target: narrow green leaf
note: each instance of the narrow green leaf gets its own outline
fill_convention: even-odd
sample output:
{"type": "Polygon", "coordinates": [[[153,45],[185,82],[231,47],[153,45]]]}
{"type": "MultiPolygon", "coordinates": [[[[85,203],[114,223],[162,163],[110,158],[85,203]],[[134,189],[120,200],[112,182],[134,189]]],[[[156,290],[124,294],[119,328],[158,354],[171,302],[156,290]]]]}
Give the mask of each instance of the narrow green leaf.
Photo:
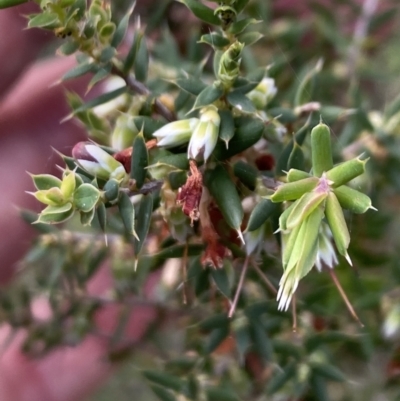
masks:
{"type": "Polygon", "coordinates": [[[210,270],[210,274],[214,281],[217,287],[222,294],[229,299],[231,296],[231,289],[229,283],[228,275],[227,274],[226,269],[222,268],[220,269],[212,269],[210,270]]]}
{"type": "Polygon", "coordinates": [[[230,40],[227,38],[215,32],[211,32],[213,33],[202,35],[199,42],[200,43],[205,43],[217,49],[223,49],[230,44],[230,40]]]}
{"type": "Polygon", "coordinates": [[[194,15],[203,21],[209,24],[214,25],[220,25],[220,21],[216,15],[214,14],[214,10],[206,6],[200,2],[196,0],[179,0],[184,4],[192,11],[194,15]]]}
{"type": "Polygon", "coordinates": [[[200,80],[201,79],[189,75],[188,77],[183,78],[179,78],[173,82],[177,85],[177,86],[186,92],[196,96],[200,94],[207,86],[207,85],[200,80]]]}
{"type": "Polygon", "coordinates": [[[148,72],[149,64],[149,57],[146,40],[144,36],[139,44],[136,55],[134,65],[134,69],[135,77],[138,81],[142,82],[146,82],[148,72]]]}
{"type": "Polygon", "coordinates": [[[134,249],[136,257],[139,254],[146,239],[150,226],[153,208],[153,198],[151,194],[147,194],[149,195],[144,195],[140,202],[138,211],[138,215],[136,225],[136,230],[138,239],[136,238],[134,242],[134,249]]]}
{"type": "Polygon", "coordinates": [[[171,389],[175,391],[180,392],[183,387],[183,381],[179,378],[168,373],[155,370],[142,370],[141,372],[144,377],[148,380],[158,385],[171,389]]]}
{"type": "Polygon", "coordinates": [[[246,230],[247,231],[253,231],[257,229],[268,220],[272,214],[276,211],[278,207],[277,204],[268,199],[261,199],[260,201],[252,211],[250,215],[246,230]]]}
{"type": "Polygon", "coordinates": [[[240,92],[245,94],[256,88],[261,81],[264,77],[266,72],[266,67],[260,67],[253,70],[244,78],[238,77],[234,83],[233,88],[235,92],[240,92]]]}
{"type": "Polygon", "coordinates": [[[338,382],[342,382],[346,381],[346,377],[342,371],[336,367],[330,364],[324,363],[311,363],[310,365],[315,373],[329,380],[337,381],[338,382]]]}
{"type": "Polygon", "coordinates": [[[287,382],[293,378],[296,372],[296,367],[295,362],[290,362],[284,369],[279,371],[278,373],[273,376],[271,380],[269,380],[267,388],[267,393],[271,395],[275,393],[283,387],[287,382]]]}
{"type": "Polygon", "coordinates": [[[135,33],[134,39],[128,53],[124,62],[123,71],[126,74],[130,73],[135,63],[137,53],[144,35],[143,31],[137,30],[135,33]]]}
{"type": "Polygon", "coordinates": [[[193,110],[204,107],[211,104],[215,101],[219,99],[223,94],[223,90],[218,87],[214,85],[210,85],[212,86],[208,86],[203,90],[201,92],[197,97],[194,105],[192,109],[193,110]]]}
{"type": "Polygon", "coordinates": [[[207,398],[207,401],[240,401],[236,394],[234,393],[230,390],[224,388],[210,387],[205,390],[207,398]]]}
{"type": "Polygon", "coordinates": [[[293,169],[291,168],[299,169],[301,170],[305,168],[305,160],[303,151],[296,141],[295,141],[293,145],[293,148],[288,160],[288,169],[293,169]]]}
{"type": "Polygon", "coordinates": [[[79,43],[75,41],[69,40],[64,43],[57,49],[57,53],[59,53],[65,56],[67,56],[75,53],[79,48],[79,43]]]}
{"type": "Polygon", "coordinates": [[[312,176],[312,175],[304,171],[292,168],[292,169],[289,170],[286,177],[288,182],[293,182],[301,180],[305,178],[308,178],[312,176]]]}
{"type": "Polygon", "coordinates": [[[253,104],[251,100],[241,92],[239,91],[233,91],[229,93],[228,92],[227,98],[228,102],[234,107],[235,107],[240,111],[244,113],[254,113],[257,111],[253,104]]]}
{"type": "Polygon", "coordinates": [[[124,16],[119,23],[115,32],[112,39],[111,44],[112,47],[117,48],[124,38],[128,27],[130,17],[133,11],[136,4],[136,2],[133,2],[133,3],[128,11],[124,16]]]}
{"type": "Polygon", "coordinates": [[[145,141],[142,132],[134,138],[131,160],[131,167],[130,178],[133,179],[137,188],[140,189],[143,185],[146,177],[147,171],[146,169],[148,165],[148,153],[145,141]]]}
{"type": "Polygon", "coordinates": [[[353,213],[362,214],[368,210],[372,208],[371,199],[366,195],[356,190],[344,185],[341,186],[333,190],[342,208],[349,210],[353,213]]]}
{"type": "Polygon", "coordinates": [[[108,66],[100,69],[93,75],[93,76],[88,84],[88,91],[92,89],[97,83],[103,80],[109,76],[111,71],[111,65],[108,66]]]}
{"type": "Polygon", "coordinates": [[[125,86],[120,88],[119,88],[112,91],[104,94],[83,104],[79,107],[75,109],[74,108],[73,114],[76,114],[80,112],[85,111],[100,105],[108,102],[123,94],[127,91],[127,87],[125,86]]]}
{"type": "Polygon", "coordinates": [[[232,180],[228,173],[222,165],[218,165],[214,170],[206,170],[204,177],[204,182],[217,204],[225,220],[230,227],[238,231],[240,230],[240,228],[244,214],[240,198],[237,191],[235,183],[232,180]]]}
{"type": "Polygon", "coordinates": [[[257,118],[242,116],[241,117],[234,119],[235,125],[235,132],[233,137],[230,141],[228,150],[226,144],[220,141],[217,144],[214,150],[213,155],[214,159],[218,161],[227,159],[246,150],[256,143],[261,137],[265,127],[263,121],[257,118]]]}
{"type": "Polygon", "coordinates": [[[219,115],[220,117],[220,121],[219,138],[225,142],[227,150],[229,146],[229,141],[231,140],[234,135],[235,131],[234,121],[232,113],[230,110],[218,110],[219,115]]]}
{"type": "Polygon", "coordinates": [[[210,334],[207,339],[205,344],[204,351],[207,355],[211,353],[226,339],[229,334],[229,327],[230,326],[226,325],[219,328],[214,329],[210,334]]]}
{"type": "Polygon", "coordinates": [[[134,207],[129,197],[125,192],[121,192],[118,204],[119,211],[126,230],[129,234],[135,236],[137,239],[137,235],[135,231],[135,212],[134,207]]]}
{"type": "Polygon", "coordinates": [[[237,35],[241,33],[250,25],[257,24],[262,22],[261,20],[257,20],[253,18],[245,18],[240,20],[233,23],[228,30],[230,34],[237,35]]]}
{"type": "Polygon", "coordinates": [[[4,9],[6,8],[15,6],[21,4],[25,3],[29,0],[0,0],[0,9],[4,9]]]}
{"type": "Polygon", "coordinates": [[[164,388],[157,385],[150,385],[150,387],[157,397],[162,401],[177,401],[177,398],[168,390],[167,390],[164,388]]]}
{"type": "Polygon", "coordinates": [[[235,176],[247,187],[251,190],[253,191],[255,189],[256,185],[257,178],[259,174],[258,170],[254,167],[247,163],[242,160],[240,160],[234,164],[233,171],[235,176]]]}
{"type": "Polygon", "coordinates": [[[99,224],[100,227],[103,233],[105,233],[107,224],[107,214],[105,205],[101,201],[97,207],[96,209],[97,217],[99,224]]]}
{"type": "Polygon", "coordinates": [[[255,43],[263,37],[264,35],[258,32],[244,32],[246,33],[239,34],[237,38],[239,42],[243,43],[245,46],[249,46],[255,43]]]}
{"type": "Polygon", "coordinates": [[[295,96],[294,102],[295,108],[309,102],[312,100],[312,95],[314,84],[315,78],[321,70],[323,65],[322,59],[320,59],[315,66],[315,67],[310,70],[304,77],[300,83],[297,89],[295,96]]]}
{"type": "Polygon", "coordinates": [[[94,73],[98,70],[98,66],[96,64],[92,63],[85,63],[77,66],[73,68],[67,72],[63,75],[62,80],[66,80],[76,78],[84,75],[90,72],[94,73]]]}

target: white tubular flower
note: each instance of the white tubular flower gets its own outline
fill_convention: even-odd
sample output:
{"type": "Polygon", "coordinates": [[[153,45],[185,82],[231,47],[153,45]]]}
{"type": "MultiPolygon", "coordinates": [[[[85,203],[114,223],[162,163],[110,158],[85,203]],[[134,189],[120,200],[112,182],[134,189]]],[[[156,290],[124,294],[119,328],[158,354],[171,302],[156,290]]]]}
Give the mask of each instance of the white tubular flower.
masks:
{"type": "Polygon", "coordinates": [[[123,114],[118,117],[116,121],[115,128],[111,136],[111,145],[113,149],[120,151],[129,147],[132,146],[133,141],[139,132],[139,130],[136,126],[134,122],[134,117],[126,114],[123,114]]]}
{"type": "Polygon", "coordinates": [[[202,159],[205,161],[209,158],[215,147],[218,139],[220,122],[220,117],[218,113],[218,109],[214,106],[210,105],[202,109],[200,113],[200,120],[194,129],[194,131],[190,140],[188,148],[188,159],[202,159]]]}
{"type": "Polygon", "coordinates": [[[322,221],[320,228],[319,237],[319,246],[315,263],[317,270],[321,272],[324,265],[330,268],[334,268],[338,263],[337,255],[332,242],[333,236],[328,224],[322,221]]]}
{"type": "Polygon", "coordinates": [[[277,88],[275,85],[275,81],[273,78],[265,77],[257,86],[257,87],[248,93],[247,96],[253,103],[256,108],[260,110],[264,109],[267,105],[277,93],[277,88]]]}
{"type": "Polygon", "coordinates": [[[157,144],[160,147],[172,147],[181,145],[189,142],[191,136],[193,131],[199,122],[199,118],[191,118],[189,119],[181,120],[172,122],[167,124],[153,133],[153,136],[157,138],[158,141],[157,144]]]}
{"type": "Polygon", "coordinates": [[[79,165],[81,167],[89,173],[104,180],[108,180],[112,178],[116,179],[118,181],[122,181],[127,175],[124,166],[108,153],[102,149],[100,147],[89,142],[79,142],[73,149],[72,154],[74,158],[79,165]]]}

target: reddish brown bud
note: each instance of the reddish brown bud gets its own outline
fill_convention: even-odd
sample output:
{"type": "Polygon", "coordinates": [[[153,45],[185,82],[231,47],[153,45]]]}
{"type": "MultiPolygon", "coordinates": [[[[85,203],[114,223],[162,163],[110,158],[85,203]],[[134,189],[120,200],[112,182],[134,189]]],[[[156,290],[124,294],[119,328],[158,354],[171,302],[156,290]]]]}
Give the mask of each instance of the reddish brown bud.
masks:
{"type": "Polygon", "coordinates": [[[113,157],[124,166],[125,171],[129,174],[131,170],[131,162],[132,150],[132,146],[128,148],[124,149],[114,154],[113,157]]]}

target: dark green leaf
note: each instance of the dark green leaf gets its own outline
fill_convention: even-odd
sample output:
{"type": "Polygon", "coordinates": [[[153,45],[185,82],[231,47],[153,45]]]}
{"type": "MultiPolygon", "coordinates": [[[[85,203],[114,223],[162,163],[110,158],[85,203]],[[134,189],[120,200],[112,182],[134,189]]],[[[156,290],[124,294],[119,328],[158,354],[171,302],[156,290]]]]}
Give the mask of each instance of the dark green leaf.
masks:
{"type": "Polygon", "coordinates": [[[95,215],[96,208],[92,208],[91,210],[87,212],[81,211],[80,214],[80,221],[83,226],[90,226],[93,219],[95,215]]]}
{"type": "Polygon", "coordinates": [[[252,190],[254,190],[256,185],[256,181],[259,174],[257,169],[249,164],[241,160],[237,162],[236,162],[233,169],[234,175],[247,187],[252,190]]]}
{"type": "Polygon", "coordinates": [[[57,51],[63,55],[67,56],[72,54],[76,52],[79,48],[79,42],[69,40],[61,45],[57,50],[57,51]]]}
{"type": "Polygon", "coordinates": [[[92,185],[84,183],[74,192],[74,204],[77,209],[84,212],[88,212],[92,210],[95,206],[98,200],[99,200],[100,194],[99,190],[92,185]]]}
{"type": "Polygon", "coordinates": [[[242,43],[246,46],[249,46],[255,43],[263,37],[264,35],[258,32],[244,32],[246,33],[239,34],[237,38],[238,38],[238,41],[242,43]]]}
{"type": "Polygon", "coordinates": [[[234,107],[235,107],[240,111],[246,113],[254,113],[257,111],[253,104],[251,100],[241,92],[239,91],[232,91],[227,95],[227,99],[230,104],[234,107]]]}
{"type": "Polygon", "coordinates": [[[270,340],[265,329],[258,321],[251,321],[250,328],[251,336],[254,343],[257,354],[262,357],[267,361],[271,361],[273,356],[273,348],[270,340]]]}
{"type": "Polygon", "coordinates": [[[217,287],[222,294],[229,299],[231,296],[231,289],[229,283],[229,281],[226,270],[223,268],[217,269],[213,269],[213,267],[210,271],[211,276],[213,279],[217,287]]]}
{"type": "Polygon", "coordinates": [[[213,47],[213,48],[222,49],[229,45],[231,41],[227,38],[215,32],[212,33],[203,35],[202,35],[200,40],[199,43],[205,43],[213,47]]]}
{"type": "Polygon", "coordinates": [[[204,175],[204,182],[217,204],[227,224],[232,228],[240,232],[240,228],[244,214],[240,198],[237,191],[235,183],[232,180],[228,173],[222,165],[218,165],[214,170],[207,169],[204,175]]]}
{"type": "Polygon", "coordinates": [[[126,231],[131,235],[137,236],[135,229],[135,213],[134,208],[129,196],[125,192],[121,192],[118,204],[120,215],[124,224],[126,231]]]}
{"type": "Polygon", "coordinates": [[[248,4],[249,0],[236,0],[233,5],[235,9],[238,14],[244,9],[247,4],[248,4]]]}
{"type": "Polygon", "coordinates": [[[234,135],[235,131],[234,121],[232,113],[230,110],[219,110],[218,112],[220,116],[220,121],[219,138],[225,142],[227,150],[229,146],[229,141],[231,140],[234,135]]]}
{"type": "Polygon", "coordinates": [[[326,363],[311,363],[311,365],[310,365],[315,373],[329,380],[340,382],[346,381],[346,377],[343,372],[334,366],[330,364],[326,363]]]}
{"type": "Polygon", "coordinates": [[[15,6],[21,4],[25,3],[29,0],[0,0],[0,9],[4,9],[6,8],[15,6]]]}
{"type": "Polygon", "coordinates": [[[152,390],[161,401],[177,401],[176,397],[169,391],[157,385],[151,385],[150,387],[152,390]]]}
{"type": "Polygon", "coordinates": [[[218,142],[214,150],[213,155],[214,159],[219,161],[224,160],[244,151],[256,143],[261,138],[265,125],[261,119],[244,116],[235,119],[235,133],[232,139],[230,140],[228,149],[226,149],[226,145],[222,142],[218,142]]]}
{"type": "Polygon", "coordinates": [[[206,106],[211,104],[222,96],[223,92],[223,90],[218,87],[214,85],[210,85],[212,86],[207,86],[197,97],[194,105],[192,109],[193,110],[206,106]]]}
{"type": "Polygon", "coordinates": [[[109,202],[113,202],[117,200],[119,192],[119,183],[118,181],[114,179],[109,179],[111,180],[107,181],[103,188],[105,199],[109,202]]]}
{"type": "Polygon", "coordinates": [[[154,383],[163,387],[166,387],[175,391],[180,392],[183,386],[183,381],[179,378],[168,373],[155,370],[143,370],[141,373],[145,378],[154,383]]]}
{"type": "Polygon", "coordinates": [[[149,64],[149,57],[146,40],[144,36],[139,44],[136,55],[134,65],[134,69],[135,77],[138,81],[142,82],[146,82],[148,72],[149,64]]]}
{"type": "MultiPolygon", "coordinates": [[[[230,319],[228,318],[226,313],[220,313],[209,317],[205,319],[198,323],[198,326],[200,330],[208,331],[211,330],[222,328],[229,325],[230,319]]],[[[188,277],[189,279],[189,275],[188,273],[188,277]]]]}
{"type": "Polygon", "coordinates": [[[273,394],[275,393],[284,386],[287,382],[293,378],[296,372],[296,366],[294,362],[291,362],[282,370],[279,371],[269,380],[267,388],[267,393],[269,394],[273,394]]]}
{"type": "Polygon", "coordinates": [[[77,66],[73,68],[63,75],[62,80],[66,80],[79,77],[84,75],[90,72],[94,73],[98,70],[98,66],[96,64],[90,63],[85,63],[77,66]]]}
{"type": "Polygon", "coordinates": [[[138,30],[135,33],[134,39],[128,53],[124,62],[123,71],[126,74],[130,73],[135,63],[137,53],[144,34],[143,32],[138,30]]]}
{"type": "Polygon", "coordinates": [[[254,19],[255,18],[245,18],[240,20],[233,23],[230,27],[228,31],[233,35],[237,35],[241,33],[250,25],[256,24],[262,22],[262,21],[254,19]]]}
{"type": "Polygon", "coordinates": [[[208,337],[204,348],[204,352],[207,354],[211,353],[228,337],[229,333],[229,327],[230,326],[226,325],[219,328],[213,330],[208,337]]]}
{"type": "Polygon", "coordinates": [[[131,167],[130,178],[133,179],[137,188],[140,189],[143,185],[146,177],[147,171],[146,169],[148,165],[148,153],[145,141],[143,135],[139,134],[134,138],[131,160],[131,167]]]}
{"type": "Polygon", "coordinates": [[[277,120],[283,124],[293,123],[297,120],[297,116],[292,109],[281,107],[276,107],[268,110],[268,114],[272,117],[277,118],[277,120]]]}
{"type": "Polygon", "coordinates": [[[112,91],[104,94],[94,99],[93,99],[79,107],[75,109],[74,108],[73,114],[76,114],[83,111],[93,108],[97,106],[108,102],[123,94],[127,91],[127,87],[125,86],[120,88],[119,88],[112,91]]]}
{"type": "Polygon", "coordinates": [[[295,107],[300,106],[311,101],[312,99],[312,94],[315,82],[315,77],[318,75],[322,68],[323,63],[322,60],[319,60],[314,68],[311,69],[304,77],[301,81],[297,89],[295,96],[294,103],[295,107]]]}
{"type": "Polygon", "coordinates": [[[119,23],[112,39],[111,44],[112,47],[117,48],[124,38],[126,33],[129,22],[129,19],[133,11],[135,6],[135,1],[131,6],[127,13],[124,16],[119,23]]]}
{"type": "Polygon", "coordinates": [[[274,203],[268,199],[261,199],[260,201],[252,211],[247,226],[246,231],[253,231],[259,228],[279,207],[278,204],[274,203]]]}
{"type": "Polygon", "coordinates": [[[206,389],[207,401],[240,401],[236,394],[229,390],[215,387],[210,387],[206,389]]]}
{"type": "Polygon", "coordinates": [[[100,55],[99,60],[102,64],[107,63],[112,60],[112,59],[116,54],[116,50],[114,47],[108,46],[103,49],[100,55]]]}
{"type": "Polygon", "coordinates": [[[296,143],[298,142],[294,142],[293,148],[289,157],[287,165],[288,170],[289,170],[293,168],[300,170],[304,170],[305,166],[305,161],[304,154],[302,148],[296,143]]]}
{"type": "Polygon", "coordinates": [[[140,202],[138,211],[138,215],[136,225],[136,230],[139,240],[135,239],[134,246],[135,255],[137,256],[139,254],[147,236],[148,231],[150,226],[153,208],[153,198],[151,194],[147,195],[144,195],[140,202]]]}
{"type": "Polygon", "coordinates": [[[96,209],[98,222],[99,222],[99,225],[103,233],[105,233],[106,229],[107,221],[107,214],[105,205],[101,202],[96,209]]]}
{"type": "Polygon", "coordinates": [[[214,10],[206,6],[199,1],[195,0],[181,0],[193,13],[194,15],[203,21],[209,24],[214,25],[220,25],[220,21],[216,15],[214,15],[214,10]]]}
{"type": "Polygon", "coordinates": [[[207,86],[207,85],[203,83],[200,79],[192,76],[189,76],[185,78],[179,78],[175,81],[174,82],[178,87],[187,92],[191,94],[196,96],[200,94],[207,86]]]}

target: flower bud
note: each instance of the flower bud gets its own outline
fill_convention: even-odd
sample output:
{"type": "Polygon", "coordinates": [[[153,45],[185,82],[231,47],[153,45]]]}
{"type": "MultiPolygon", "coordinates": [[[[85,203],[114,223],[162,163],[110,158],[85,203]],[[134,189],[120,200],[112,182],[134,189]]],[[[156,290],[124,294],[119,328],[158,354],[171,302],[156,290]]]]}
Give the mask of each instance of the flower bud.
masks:
{"type": "Polygon", "coordinates": [[[211,105],[202,109],[200,113],[200,120],[196,126],[191,137],[188,148],[188,159],[194,159],[201,158],[205,161],[209,158],[215,147],[218,139],[220,122],[220,117],[217,108],[211,105]]]}
{"type": "Polygon", "coordinates": [[[231,86],[235,80],[238,76],[240,71],[241,55],[244,46],[245,45],[239,42],[234,42],[222,55],[219,63],[218,72],[218,79],[226,86],[231,86]]]}
{"type": "Polygon", "coordinates": [[[134,139],[139,132],[138,128],[134,122],[134,117],[126,114],[123,114],[118,117],[116,121],[115,128],[111,136],[111,147],[119,151],[131,147],[134,139]]]}
{"type": "Polygon", "coordinates": [[[193,131],[199,122],[199,119],[195,118],[191,118],[189,119],[181,120],[172,122],[167,124],[153,133],[153,136],[158,139],[157,145],[160,147],[173,147],[181,145],[186,143],[189,141],[193,131]]]}
{"type": "Polygon", "coordinates": [[[324,221],[322,221],[320,227],[318,239],[318,250],[315,265],[318,271],[322,271],[323,265],[332,268],[339,263],[338,262],[337,255],[332,243],[333,236],[328,224],[324,221]]]}
{"type": "Polygon", "coordinates": [[[84,170],[93,175],[104,180],[109,180],[111,177],[121,182],[126,176],[126,172],[124,166],[108,153],[99,147],[89,142],[80,142],[75,145],[72,151],[72,155],[76,161],[84,170]]]}
{"type": "Polygon", "coordinates": [[[267,105],[277,93],[277,89],[275,85],[275,81],[273,78],[265,77],[257,86],[256,88],[251,91],[246,95],[252,102],[255,107],[260,110],[264,109],[267,105]]]}

